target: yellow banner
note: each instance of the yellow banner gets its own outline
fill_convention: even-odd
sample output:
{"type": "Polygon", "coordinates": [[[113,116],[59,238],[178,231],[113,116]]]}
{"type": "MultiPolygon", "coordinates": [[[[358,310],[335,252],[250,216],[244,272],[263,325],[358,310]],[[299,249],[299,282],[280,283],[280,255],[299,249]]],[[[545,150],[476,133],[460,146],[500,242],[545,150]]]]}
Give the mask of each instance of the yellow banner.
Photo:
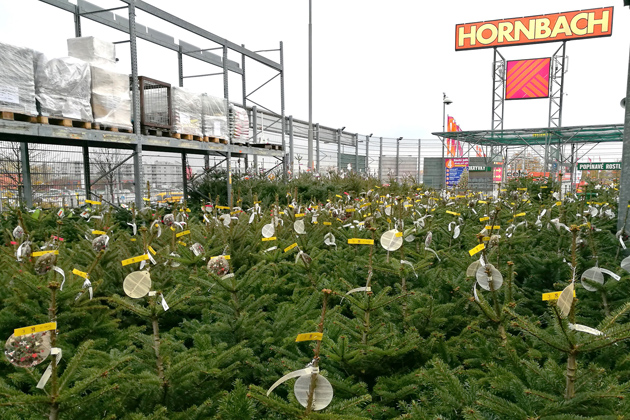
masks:
{"type": "Polygon", "coordinates": [[[33,256],[35,257],[40,256],[51,253],[55,255],[59,255],[59,251],[57,250],[46,250],[48,251],[43,251],[33,252],[32,255],[33,256]]]}
{"type": "Polygon", "coordinates": [[[138,262],[149,259],[149,256],[145,254],[138,256],[121,261],[122,266],[124,266],[138,262]]]}
{"type": "Polygon", "coordinates": [[[353,238],[349,238],[351,239],[348,239],[348,244],[354,244],[369,245],[373,245],[375,240],[369,239],[353,238]]]}
{"type": "Polygon", "coordinates": [[[485,244],[482,243],[472,249],[468,251],[470,255],[471,256],[472,256],[481,251],[484,249],[485,249],[485,244]]]}
{"type": "Polygon", "coordinates": [[[297,247],[297,243],[292,243],[294,244],[290,245],[286,248],[284,250],[285,253],[291,250],[296,247],[297,247]]]}
{"type": "MultiPolygon", "coordinates": [[[[560,295],[563,292],[561,291],[556,291],[558,292],[543,293],[542,295],[542,299],[543,301],[554,300],[558,300],[560,295]]],[[[573,294],[573,296],[576,297],[576,294],[574,289],[573,294]]]]}
{"type": "Polygon", "coordinates": [[[16,337],[45,331],[54,330],[58,327],[56,322],[51,322],[49,323],[41,324],[20,328],[14,329],[14,336],[16,337]]]}
{"type": "Polygon", "coordinates": [[[323,337],[323,333],[313,332],[311,333],[303,333],[298,335],[295,341],[297,342],[310,341],[321,341],[323,337]]]}

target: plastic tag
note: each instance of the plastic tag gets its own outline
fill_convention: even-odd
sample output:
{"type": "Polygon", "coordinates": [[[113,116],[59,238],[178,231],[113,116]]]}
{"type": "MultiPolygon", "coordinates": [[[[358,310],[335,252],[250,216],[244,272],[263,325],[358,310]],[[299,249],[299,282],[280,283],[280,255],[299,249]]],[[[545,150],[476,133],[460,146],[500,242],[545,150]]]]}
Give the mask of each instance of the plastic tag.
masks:
{"type": "MultiPolygon", "coordinates": [[[[39,389],[43,389],[44,388],[52,373],[52,362],[47,368],[41,378],[36,387],[39,389]]],[[[50,354],[56,357],[56,364],[58,365],[62,357],[62,349],[54,347],[56,348],[51,348],[50,354]]]]}
{"type": "Polygon", "coordinates": [[[369,245],[373,245],[375,240],[371,239],[351,238],[349,239],[348,240],[348,244],[352,244],[369,245]]]}
{"type": "Polygon", "coordinates": [[[138,256],[121,261],[122,266],[124,266],[138,262],[149,259],[149,257],[147,254],[143,254],[143,255],[138,256]]]}
{"type": "Polygon", "coordinates": [[[295,248],[296,246],[297,248],[297,243],[292,243],[294,244],[290,245],[286,248],[284,250],[285,253],[295,248]]]}
{"type": "Polygon", "coordinates": [[[14,336],[16,337],[28,334],[31,334],[46,331],[54,330],[58,327],[56,322],[51,322],[49,323],[39,324],[31,326],[14,329],[14,336]]]}
{"type": "Polygon", "coordinates": [[[84,272],[81,271],[77,269],[73,269],[72,273],[76,275],[85,279],[89,278],[88,277],[88,273],[84,272]]]}
{"type": "Polygon", "coordinates": [[[470,256],[472,256],[481,251],[484,249],[485,249],[485,244],[482,243],[468,251],[470,256]]]}
{"type": "Polygon", "coordinates": [[[303,333],[298,335],[295,341],[297,342],[310,341],[321,341],[323,337],[323,333],[315,332],[311,332],[313,333],[303,333]]]}
{"type": "Polygon", "coordinates": [[[55,255],[59,255],[59,251],[57,250],[46,250],[48,251],[43,251],[33,252],[32,255],[34,257],[40,256],[51,253],[55,255]]]}
{"type": "Polygon", "coordinates": [[[263,238],[260,240],[264,242],[267,241],[273,241],[277,240],[277,237],[271,237],[267,238],[263,238]]]}

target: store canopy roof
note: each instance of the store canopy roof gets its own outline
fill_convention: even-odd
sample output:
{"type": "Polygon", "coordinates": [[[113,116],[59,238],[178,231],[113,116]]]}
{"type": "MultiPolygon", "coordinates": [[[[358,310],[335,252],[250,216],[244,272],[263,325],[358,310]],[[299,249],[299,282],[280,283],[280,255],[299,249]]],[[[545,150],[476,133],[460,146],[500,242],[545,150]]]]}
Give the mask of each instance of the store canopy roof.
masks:
{"type": "Polygon", "coordinates": [[[504,130],[489,130],[446,132],[431,133],[441,138],[447,138],[483,146],[526,146],[545,145],[548,137],[550,144],[593,143],[623,141],[624,124],[615,124],[613,125],[601,125],[545,128],[514,129],[504,130]]]}

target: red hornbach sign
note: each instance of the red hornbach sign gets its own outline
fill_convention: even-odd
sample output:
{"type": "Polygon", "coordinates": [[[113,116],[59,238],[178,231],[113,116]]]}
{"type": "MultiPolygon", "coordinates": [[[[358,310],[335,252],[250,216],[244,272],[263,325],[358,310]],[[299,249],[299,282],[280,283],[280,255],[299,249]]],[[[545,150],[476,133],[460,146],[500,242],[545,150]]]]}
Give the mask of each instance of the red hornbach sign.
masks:
{"type": "Polygon", "coordinates": [[[470,23],[456,25],[455,50],[466,50],[484,48],[569,40],[608,36],[612,35],[613,7],[609,7],[517,18],[470,23]]]}

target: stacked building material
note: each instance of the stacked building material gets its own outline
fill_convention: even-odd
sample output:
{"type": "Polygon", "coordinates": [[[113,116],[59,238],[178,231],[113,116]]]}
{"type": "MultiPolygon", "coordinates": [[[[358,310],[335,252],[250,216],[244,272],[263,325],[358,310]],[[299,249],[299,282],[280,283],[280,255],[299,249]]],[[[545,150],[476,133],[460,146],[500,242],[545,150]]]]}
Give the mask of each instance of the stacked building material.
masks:
{"type": "Polygon", "coordinates": [[[249,118],[248,114],[246,110],[233,104],[229,104],[229,127],[231,135],[231,141],[233,142],[246,143],[249,138],[249,118]]]}
{"type": "Polygon", "coordinates": [[[114,44],[91,37],[68,38],[68,51],[70,56],[84,60],[91,65],[92,97],[92,107],[95,122],[107,127],[131,129],[131,103],[129,83],[129,75],[117,72],[115,67],[116,63],[114,44]]]}
{"type": "Polygon", "coordinates": [[[222,139],[227,139],[228,134],[227,109],[227,101],[223,98],[219,98],[205,94],[202,97],[202,107],[203,129],[204,136],[212,137],[222,139]]]}
{"type": "Polygon", "coordinates": [[[93,119],[91,103],[91,74],[89,64],[77,58],[67,57],[48,59],[44,54],[36,53],[35,68],[35,93],[41,115],[49,117],[64,118],[91,122],[93,119]]]}
{"type": "Polygon", "coordinates": [[[176,133],[190,135],[203,136],[202,121],[202,95],[179,87],[172,87],[172,94],[173,120],[173,129],[176,133]]]}
{"type": "Polygon", "coordinates": [[[18,47],[7,44],[0,43],[0,111],[5,111],[34,116],[37,115],[35,96],[35,90],[33,56],[33,52],[31,49],[18,47]]]}

